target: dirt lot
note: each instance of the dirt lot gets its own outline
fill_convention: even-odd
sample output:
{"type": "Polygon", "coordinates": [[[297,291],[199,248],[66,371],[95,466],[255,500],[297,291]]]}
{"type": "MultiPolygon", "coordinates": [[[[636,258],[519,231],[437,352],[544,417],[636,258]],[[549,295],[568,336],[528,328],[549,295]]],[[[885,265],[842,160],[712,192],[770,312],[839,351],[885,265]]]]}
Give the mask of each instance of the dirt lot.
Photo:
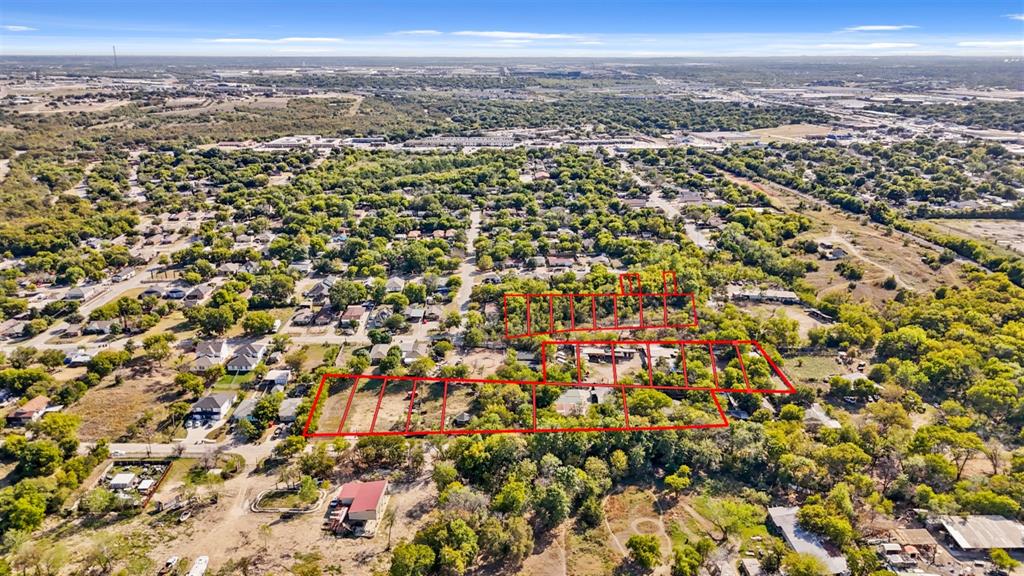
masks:
{"type": "Polygon", "coordinates": [[[814,135],[821,136],[829,134],[832,130],[830,126],[810,124],[794,124],[768,128],[759,129],[747,131],[749,134],[759,136],[762,141],[777,141],[788,142],[803,141],[808,136],[814,135]]]}
{"type": "MultiPolygon", "coordinates": [[[[142,535],[147,543],[148,555],[158,566],[171,555],[179,556],[187,563],[201,555],[209,556],[212,570],[220,569],[229,560],[247,560],[255,570],[248,573],[288,573],[298,553],[321,553],[323,566],[345,566],[345,574],[367,576],[385,567],[388,557],[387,549],[400,539],[410,539],[426,520],[423,503],[436,499],[436,491],[427,471],[410,483],[390,484],[387,516],[393,513],[395,520],[392,530],[382,525],[372,539],[338,539],[321,531],[326,504],[315,512],[287,518],[280,514],[251,512],[250,504],[261,491],[273,487],[277,479],[277,470],[267,474],[254,471],[255,462],[247,462],[245,471],[228,481],[197,487],[200,495],[218,494],[217,502],[194,510],[191,519],[178,523],[178,513],[159,515],[151,511],[102,529],[125,537],[142,535]]],[[[97,531],[67,522],[54,527],[70,550],[86,551],[97,531]]],[[[154,499],[164,502],[182,490],[184,478],[192,461],[183,461],[174,467],[154,499]]],[[[333,486],[329,490],[332,494],[338,487],[333,486]]]]}
{"type": "Polygon", "coordinates": [[[936,219],[925,221],[940,231],[956,235],[962,235],[992,243],[998,246],[1024,254],[1024,224],[1018,221],[1012,220],[984,219],[936,219]]]}
{"type": "MultiPolygon", "coordinates": [[[[800,213],[812,221],[812,229],[800,237],[823,241],[829,241],[850,253],[850,258],[859,262],[865,273],[852,294],[855,300],[866,299],[877,304],[895,298],[896,291],[883,289],[877,285],[890,275],[896,277],[898,285],[918,291],[929,291],[939,286],[961,286],[963,282],[960,276],[961,266],[957,263],[946,265],[935,271],[922,261],[922,257],[930,253],[928,249],[904,240],[897,235],[889,235],[885,229],[874,224],[864,224],[865,219],[833,208],[811,209],[804,200],[779,186],[760,184],[729,174],[724,174],[729,180],[751,186],[762,191],[770,197],[777,208],[800,213]]],[[[821,268],[807,275],[807,281],[817,290],[819,297],[834,290],[846,290],[848,282],[834,271],[837,263],[810,256],[821,268]]]]}
{"type": "Polygon", "coordinates": [[[68,409],[68,413],[75,414],[82,418],[82,424],[78,435],[82,441],[94,441],[104,438],[112,440],[121,437],[133,423],[147,411],[151,413],[154,426],[166,417],[165,405],[177,398],[177,391],[173,385],[174,371],[166,369],[155,369],[152,373],[126,377],[120,386],[111,382],[89,390],[81,399],[68,409]]]}

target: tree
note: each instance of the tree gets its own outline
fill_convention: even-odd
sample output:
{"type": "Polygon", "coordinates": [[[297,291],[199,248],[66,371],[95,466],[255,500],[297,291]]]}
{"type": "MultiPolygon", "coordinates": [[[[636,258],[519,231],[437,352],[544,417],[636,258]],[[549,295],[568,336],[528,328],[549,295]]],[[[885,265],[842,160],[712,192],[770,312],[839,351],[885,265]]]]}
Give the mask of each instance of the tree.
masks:
{"type": "Polygon", "coordinates": [[[990,549],[990,558],[994,565],[1006,571],[1012,571],[1021,564],[1009,555],[1005,550],[998,548],[990,549]]]}
{"type": "Polygon", "coordinates": [[[80,501],[80,507],[85,513],[93,515],[101,515],[105,514],[111,510],[114,504],[115,498],[114,494],[104,487],[97,487],[87,493],[80,501]]]}
{"type": "Polygon", "coordinates": [[[404,541],[400,541],[396,546],[392,554],[389,576],[425,576],[429,573],[435,562],[435,553],[429,546],[404,541]]]}
{"type": "Polygon", "coordinates": [[[547,528],[552,528],[557,526],[563,522],[568,517],[570,503],[568,497],[562,488],[556,485],[551,485],[539,490],[539,495],[535,501],[535,512],[542,525],[547,528]]]}
{"type": "Polygon", "coordinates": [[[579,509],[578,521],[585,526],[592,528],[599,526],[605,519],[604,510],[600,500],[596,496],[591,496],[583,502],[579,509]]]}
{"type": "Polygon", "coordinates": [[[661,555],[660,544],[656,535],[646,535],[634,534],[627,540],[626,547],[630,552],[630,558],[641,567],[649,571],[656,567],[660,563],[661,555]]]}
{"type": "Polygon", "coordinates": [[[346,280],[339,280],[332,285],[329,289],[329,300],[334,308],[338,310],[344,310],[347,306],[361,302],[367,298],[366,286],[361,282],[346,280]]]}
{"type": "Polygon", "coordinates": [[[179,401],[171,404],[168,408],[168,419],[171,423],[176,424],[182,422],[186,416],[191,412],[191,405],[187,402],[179,401]]]}
{"type": "Polygon", "coordinates": [[[18,471],[26,476],[48,476],[54,473],[63,459],[63,454],[58,444],[51,440],[45,439],[43,440],[35,440],[26,444],[22,450],[19,458],[18,471]]]}
{"type": "Polygon", "coordinates": [[[816,557],[809,554],[793,552],[786,555],[782,561],[783,573],[789,576],[829,576],[829,571],[822,561],[816,557]]]}
{"type": "Polygon", "coordinates": [[[174,341],[174,336],[169,333],[149,335],[143,339],[142,346],[149,360],[160,365],[162,361],[169,357],[171,353],[170,343],[174,341]]]}
{"type": "Polygon", "coordinates": [[[243,328],[246,334],[254,336],[267,334],[273,331],[276,320],[270,313],[263,311],[254,311],[246,315],[242,322],[243,328]]]}
{"type": "Polygon", "coordinates": [[[688,544],[683,544],[676,547],[673,556],[673,560],[671,572],[673,576],[697,576],[701,565],[704,559],[698,550],[694,547],[688,544]]]}
{"type": "Polygon", "coordinates": [[[666,486],[677,496],[684,490],[690,486],[691,482],[691,472],[690,467],[682,464],[676,473],[666,476],[665,481],[666,486]]]}
{"type": "Polygon", "coordinates": [[[181,390],[182,394],[191,396],[197,398],[206,390],[206,384],[202,378],[194,374],[187,372],[182,372],[175,376],[175,384],[181,390]]]}
{"type": "Polygon", "coordinates": [[[317,500],[319,493],[317,483],[309,475],[303,475],[301,478],[298,493],[298,497],[299,501],[305,504],[309,504],[317,500]]]}
{"type": "Polygon", "coordinates": [[[506,483],[493,498],[491,505],[494,511],[516,515],[521,514],[525,508],[528,500],[529,494],[527,485],[523,482],[513,480],[506,483]]]}
{"type": "Polygon", "coordinates": [[[698,511],[721,531],[722,535],[717,541],[722,542],[732,535],[736,534],[746,526],[757,524],[763,521],[764,513],[761,508],[733,497],[715,498],[705,496],[696,501],[699,505],[698,511]]]}
{"type": "Polygon", "coordinates": [[[46,349],[39,353],[38,357],[38,361],[49,369],[52,370],[62,365],[65,357],[65,355],[62,351],[55,349],[46,349]]]}

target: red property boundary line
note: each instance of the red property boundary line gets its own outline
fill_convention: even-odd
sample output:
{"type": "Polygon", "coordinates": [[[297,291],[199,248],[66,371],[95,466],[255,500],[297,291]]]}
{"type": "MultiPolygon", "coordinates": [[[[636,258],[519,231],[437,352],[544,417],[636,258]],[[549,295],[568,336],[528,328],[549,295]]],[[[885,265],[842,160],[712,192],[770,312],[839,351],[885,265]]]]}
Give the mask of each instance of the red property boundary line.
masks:
{"type": "Polygon", "coordinates": [[[573,388],[581,387],[578,383],[564,382],[477,379],[345,374],[324,374],[302,433],[307,438],[395,436],[463,435],[472,434],[570,432],[652,431],[715,428],[727,427],[729,422],[716,393],[710,389],[704,388],[696,390],[710,393],[720,421],[710,423],[667,425],[629,425],[628,410],[625,393],[626,389],[666,389],[685,390],[679,387],[663,386],[654,387],[650,386],[600,383],[583,385],[587,389],[601,387],[622,389],[624,414],[626,426],[598,427],[565,427],[551,428],[539,427],[537,421],[536,388],[542,386],[573,388]],[[446,411],[449,384],[479,384],[525,386],[530,387],[533,406],[532,427],[497,429],[477,429],[455,428],[447,426],[446,411]],[[349,379],[353,381],[338,430],[331,432],[310,432],[313,416],[325,386],[331,379],[349,379]],[[384,393],[388,383],[395,381],[413,382],[404,430],[374,430],[384,393]],[[441,423],[438,429],[411,430],[411,418],[415,405],[416,390],[420,382],[444,385],[441,413],[441,423]],[[382,382],[370,430],[344,431],[353,400],[361,382],[367,380],[378,380],[382,382]]]}
{"type": "MultiPolygon", "coordinates": [[[[723,393],[794,394],[796,388],[756,340],[676,339],[671,340],[551,340],[541,345],[541,381],[464,378],[445,378],[352,374],[325,374],[319,384],[303,430],[303,436],[310,438],[349,436],[416,436],[515,433],[647,431],[725,428],[730,424],[717,395],[723,393]],[[511,385],[530,388],[532,400],[532,427],[503,429],[471,429],[447,427],[447,402],[451,384],[511,385]],[[552,386],[564,388],[613,388],[620,390],[625,426],[540,428],[537,423],[537,386],[552,386]],[[641,389],[709,393],[720,419],[713,423],[651,426],[630,424],[627,391],[631,389],[641,389]],[[333,379],[352,380],[351,387],[337,430],[332,432],[309,432],[325,386],[333,379]],[[403,430],[376,431],[377,421],[389,382],[411,382],[403,430]],[[440,425],[437,429],[411,429],[412,416],[416,406],[416,394],[421,382],[443,385],[440,425]],[[368,430],[344,431],[359,386],[369,380],[382,382],[368,430]],[[654,385],[654,360],[651,354],[655,347],[677,349],[680,371],[683,377],[684,386],[654,385]],[[584,382],[582,376],[583,347],[608,347],[613,382],[584,382]],[[619,383],[616,348],[645,353],[647,384],[619,383]],[[548,348],[552,346],[571,349],[575,357],[577,378],[575,382],[548,381],[548,348]],[[713,386],[690,385],[686,347],[707,347],[713,386]],[[716,348],[731,350],[740,369],[745,388],[727,388],[720,384],[716,348]],[[785,388],[754,388],[744,358],[752,353],[766,361],[772,374],[782,382],[785,388]],[[742,347],[752,347],[747,353],[742,347]]],[[[695,296],[691,293],[679,292],[675,272],[663,271],[662,278],[664,290],[660,293],[643,293],[639,273],[628,273],[619,275],[619,294],[504,294],[505,336],[509,339],[572,332],[696,327],[698,323],[695,296]],[[555,329],[555,298],[590,298],[592,323],[583,327],[575,323],[575,300],[569,300],[570,329],[555,329]],[[509,335],[508,302],[510,298],[526,298],[526,333],[509,335]],[[689,297],[692,323],[669,324],[669,297],[689,297]],[[531,299],[546,299],[548,303],[547,331],[531,332],[531,299]],[[639,325],[620,325],[619,298],[637,298],[639,305],[639,325]],[[645,323],[643,304],[644,298],[661,298],[662,323],[645,323]],[[598,326],[596,310],[598,297],[611,298],[613,305],[612,326],[598,326]]]]}
{"type": "Polygon", "coordinates": [[[698,327],[698,320],[695,295],[689,292],[679,292],[676,274],[665,270],[662,274],[663,292],[644,293],[639,273],[624,273],[619,276],[620,293],[506,293],[503,297],[503,314],[506,339],[513,339],[564,333],[618,330],[671,329],[698,327]],[[669,298],[688,298],[691,321],[684,323],[669,323],[669,298]],[[523,332],[510,333],[509,318],[509,300],[523,300],[525,307],[525,327],[523,332]],[[621,322],[619,303],[621,299],[636,299],[638,303],[639,322],[635,324],[625,324],[621,322]],[[568,301],[569,326],[565,328],[555,328],[555,301],[568,301]],[[597,323],[597,302],[599,298],[612,301],[611,325],[597,323]],[[577,324],[575,316],[577,300],[589,300],[591,312],[589,324],[577,324]],[[533,303],[546,300],[548,309],[545,319],[541,319],[538,326],[531,317],[533,303]],[[644,298],[656,301],[660,299],[660,312],[656,310],[652,321],[650,311],[645,319],[644,298]]]}
{"type": "Polygon", "coordinates": [[[717,395],[723,393],[793,394],[796,389],[762,347],[754,340],[660,340],[582,341],[551,341],[542,346],[542,381],[469,378],[449,378],[348,374],[325,374],[321,380],[303,431],[303,436],[316,438],[346,436],[411,436],[512,433],[682,430],[725,427],[730,424],[717,395]],[[716,362],[710,362],[714,386],[683,385],[679,386],[653,384],[653,362],[648,359],[648,384],[628,384],[618,382],[615,348],[638,347],[648,350],[656,346],[679,347],[681,363],[685,364],[685,346],[706,346],[713,356],[715,346],[731,347],[735,351],[747,388],[726,388],[719,384],[716,362]],[[448,427],[446,412],[450,384],[510,385],[530,388],[533,406],[532,427],[501,429],[466,429],[448,427]],[[545,428],[537,426],[536,389],[540,386],[552,386],[566,388],[610,388],[619,390],[622,396],[625,427],[575,427],[545,428]],[[713,423],[652,426],[646,425],[630,425],[627,392],[636,389],[709,393],[721,420],[713,423]],[[607,346],[611,348],[613,382],[582,382],[580,364],[577,364],[578,381],[574,382],[547,381],[547,349],[551,346],[573,346],[579,360],[583,346],[607,346]],[[313,417],[319,404],[324,388],[334,379],[353,380],[337,430],[329,432],[310,432],[313,417]],[[413,382],[409,398],[404,429],[382,431],[374,429],[389,382],[413,382]],[[410,425],[414,410],[417,390],[421,382],[444,385],[440,418],[440,425],[437,429],[413,430],[410,425]],[[369,430],[344,431],[355,396],[360,386],[368,380],[382,381],[369,430]],[[757,355],[765,359],[774,374],[786,388],[753,388],[747,373],[740,346],[752,346],[757,355]]]}

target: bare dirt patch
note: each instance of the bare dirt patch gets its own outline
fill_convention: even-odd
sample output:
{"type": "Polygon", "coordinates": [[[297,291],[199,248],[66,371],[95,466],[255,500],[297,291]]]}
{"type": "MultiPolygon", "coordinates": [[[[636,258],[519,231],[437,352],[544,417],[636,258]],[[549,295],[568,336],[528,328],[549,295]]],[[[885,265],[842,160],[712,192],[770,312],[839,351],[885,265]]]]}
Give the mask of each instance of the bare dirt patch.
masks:
{"type": "Polygon", "coordinates": [[[936,219],[925,221],[930,225],[942,231],[956,235],[961,235],[991,243],[1003,248],[1024,254],[1024,224],[1016,220],[992,219],[936,219]]]}

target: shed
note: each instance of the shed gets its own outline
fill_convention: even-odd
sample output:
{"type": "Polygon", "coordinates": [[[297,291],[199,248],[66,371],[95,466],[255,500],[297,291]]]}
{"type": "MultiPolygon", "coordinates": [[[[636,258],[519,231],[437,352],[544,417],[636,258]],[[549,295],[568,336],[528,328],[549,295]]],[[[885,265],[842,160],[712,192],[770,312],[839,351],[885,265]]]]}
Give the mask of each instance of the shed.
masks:
{"type": "Polygon", "coordinates": [[[116,474],[111,480],[109,485],[112,490],[124,490],[130,488],[134,482],[136,475],[132,473],[125,472],[116,474]]]}

